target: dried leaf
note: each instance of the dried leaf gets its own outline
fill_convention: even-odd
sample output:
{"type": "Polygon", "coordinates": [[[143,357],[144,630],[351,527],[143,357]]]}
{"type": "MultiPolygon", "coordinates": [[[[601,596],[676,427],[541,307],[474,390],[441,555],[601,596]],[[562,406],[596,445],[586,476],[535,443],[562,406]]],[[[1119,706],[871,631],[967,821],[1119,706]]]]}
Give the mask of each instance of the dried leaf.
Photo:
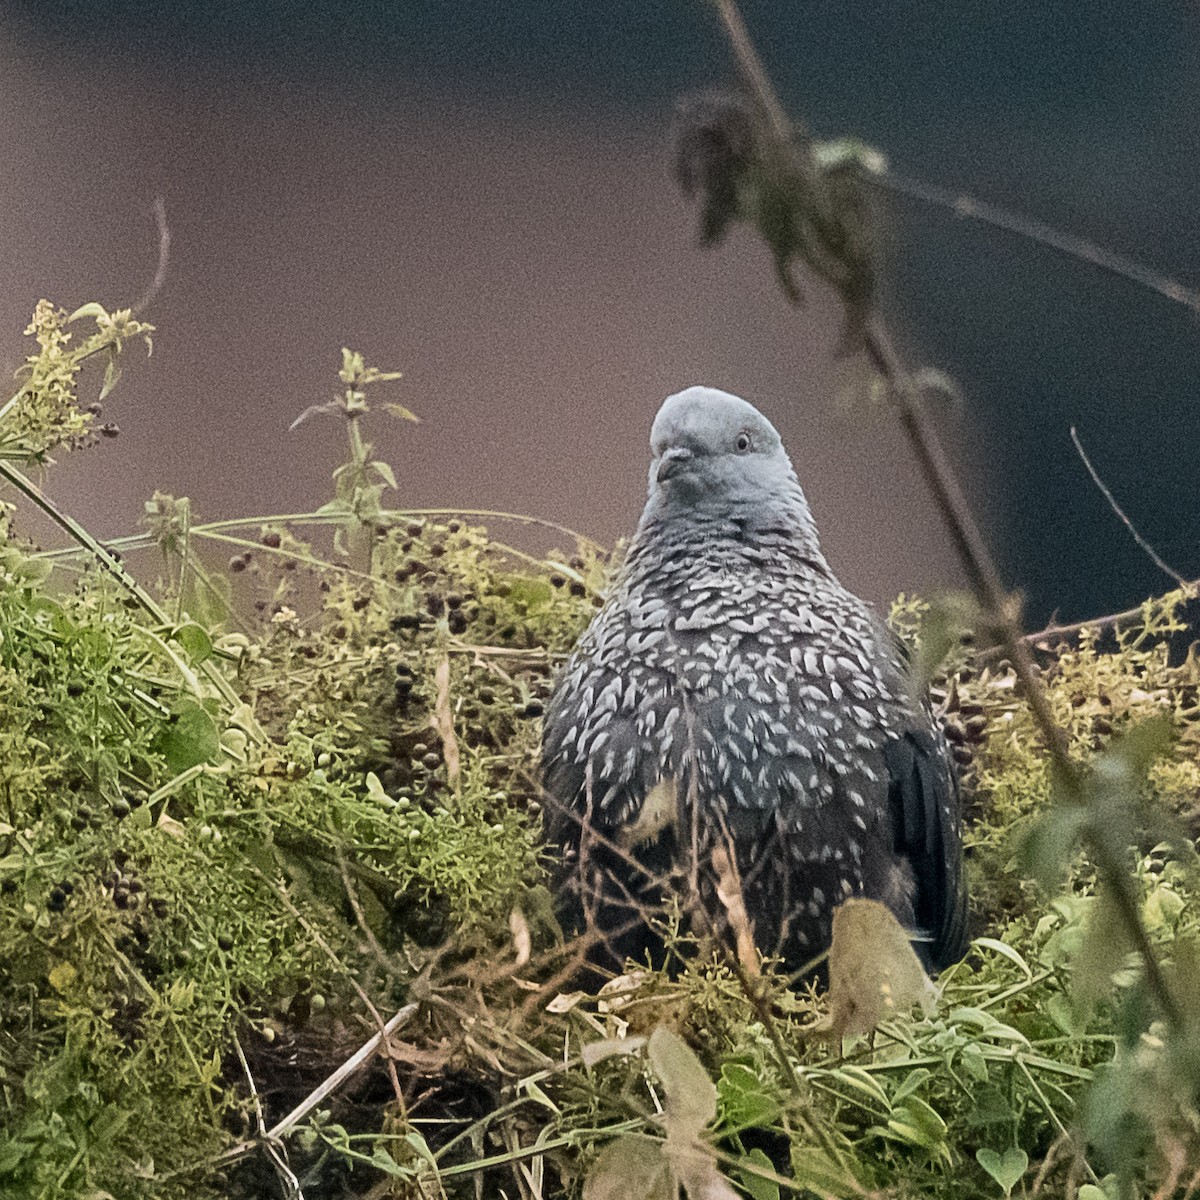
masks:
{"type": "Polygon", "coordinates": [[[610,1038],[585,1045],[581,1052],[581,1060],[585,1066],[590,1067],[608,1058],[631,1055],[640,1051],[645,1046],[647,1038],[640,1036],[622,1038],[610,1038]]]}
{"type": "Polygon", "coordinates": [[[750,978],[759,978],[760,966],[740,879],[732,857],[725,846],[719,844],[711,851],[711,861],[717,876],[717,896],[726,911],[730,926],[734,933],[736,950],[739,962],[750,978]]]}
{"type": "Polygon", "coordinates": [[[835,909],[829,958],[829,1016],[818,1024],[817,1031],[835,1037],[871,1032],[883,1022],[910,1011],[915,1005],[930,1013],[937,994],[910,943],[909,936],[887,907],[873,900],[853,898],[835,909]]]}
{"type": "Polygon", "coordinates": [[[435,673],[436,694],[433,714],[431,723],[443,742],[443,756],[447,770],[447,778],[452,788],[457,786],[460,770],[460,760],[458,746],[454,728],[450,695],[450,667],[449,656],[445,655],[438,664],[435,673]]]}
{"type": "Polygon", "coordinates": [[[697,1056],[680,1036],[664,1026],[658,1026],[649,1037],[648,1055],[651,1065],[661,1081],[665,1095],[665,1111],[668,1127],[694,1137],[716,1116],[718,1096],[716,1088],[697,1056]]]}
{"type": "Polygon", "coordinates": [[[531,955],[531,934],[528,922],[522,910],[515,905],[510,912],[509,927],[513,942],[515,954],[515,965],[519,968],[529,962],[531,955]]]}
{"type": "Polygon", "coordinates": [[[616,1139],[604,1148],[593,1165],[584,1184],[583,1200],[630,1200],[635,1197],[641,1200],[677,1200],[678,1189],[662,1143],[645,1135],[629,1134],[616,1139]]]}

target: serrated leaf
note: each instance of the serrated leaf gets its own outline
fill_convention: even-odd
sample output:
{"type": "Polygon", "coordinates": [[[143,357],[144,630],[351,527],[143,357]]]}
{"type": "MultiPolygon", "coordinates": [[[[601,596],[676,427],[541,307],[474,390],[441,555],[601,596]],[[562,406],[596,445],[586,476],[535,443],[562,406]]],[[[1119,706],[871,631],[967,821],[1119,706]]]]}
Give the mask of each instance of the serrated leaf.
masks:
{"type": "Polygon", "coordinates": [[[694,1136],[715,1118],[719,1093],[696,1055],[681,1037],[666,1027],[660,1025],[650,1036],[647,1048],[650,1064],[661,1081],[665,1095],[665,1109],[669,1128],[694,1136]]]}

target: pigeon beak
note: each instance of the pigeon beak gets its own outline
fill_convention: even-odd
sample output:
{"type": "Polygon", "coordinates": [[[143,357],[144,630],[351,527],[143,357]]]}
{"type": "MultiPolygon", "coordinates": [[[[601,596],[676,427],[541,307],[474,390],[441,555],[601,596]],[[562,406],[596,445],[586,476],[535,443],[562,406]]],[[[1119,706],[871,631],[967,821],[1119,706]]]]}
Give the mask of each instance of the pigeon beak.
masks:
{"type": "Polygon", "coordinates": [[[685,447],[673,447],[663,452],[659,460],[655,480],[660,484],[672,477],[685,470],[694,457],[693,452],[685,447]]]}

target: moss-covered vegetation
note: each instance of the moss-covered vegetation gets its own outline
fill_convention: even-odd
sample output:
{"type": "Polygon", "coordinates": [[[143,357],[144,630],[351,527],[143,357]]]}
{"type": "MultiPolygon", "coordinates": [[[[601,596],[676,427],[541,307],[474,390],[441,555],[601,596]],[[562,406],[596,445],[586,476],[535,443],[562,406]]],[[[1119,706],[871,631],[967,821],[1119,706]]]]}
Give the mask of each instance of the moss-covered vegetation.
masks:
{"type": "MultiPolygon", "coordinates": [[[[60,513],[83,550],[40,554],[15,534],[16,508],[6,503],[0,543],[0,1195],[157,1200],[299,1194],[313,1196],[668,1195],[676,1177],[695,1194],[958,1196],[1182,1194],[1198,1167],[1194,1013],[1165,1029],[1074,836],[1084,819],[1055,799],[1042,743],[1006,664],[960,649],[938,691],[968,782],[977,951],[944,976],[936,1014],[887,1022],[871,1038],[833,1046],[812,1032],[825,1000],[770,976],[759,986],[709,947],[680,956],[674,976],[635,970],[597,997],[573,991],[545,885],[536,770],[538,720],[554,666],[587,621],[608,577],[604,554],[562,530],[563,553],[537,560],[500,542],[474,516],[395,511],[382,502],[395,480],[363,437],[371,398],[388,377],[346,352],[333,411],[350,434],[332,503],[310,516],[198,525],[185,501],[157,494],[147,505],[146,531],[105,549],[60,513]],[[402,1009],[388,1049],[273,1138],[263,1136],[402,1009]]],[[[1179,631],[1177,594],[1152,603],[1105,647],[1095,632],[1043,652],[1044,681],[1073,746],[1114,794],[1114,835],[1127,845],[1143,923],[1179,996],[1195,996],[1200,924],[1191,840],[1200,787],[1197,663],[1168,664],[1168,638],[1179,631]]],[[[98,353],[114,368],[123,341],[149,328],[88,306],[98,333],[71,351],[67,314],[43,304],[31,330],[40,343],[21,391],[0,413],[0,446],[11,499],[44,505],[18,468],[85,441],[95,417],[75,396],[80,370],[98,353]]],[[[924,606],[906,601],[894,619],[913,634],[924,606]]]]}

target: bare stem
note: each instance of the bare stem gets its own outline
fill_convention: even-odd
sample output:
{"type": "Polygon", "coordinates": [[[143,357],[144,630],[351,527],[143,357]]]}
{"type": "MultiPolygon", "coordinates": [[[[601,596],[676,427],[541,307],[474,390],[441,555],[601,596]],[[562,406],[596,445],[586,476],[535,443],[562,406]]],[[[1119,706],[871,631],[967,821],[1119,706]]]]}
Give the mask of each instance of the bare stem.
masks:
{"type": "MultiPolygon", "coordinates": [[[[980,607],[999,634],[1034,719],[1048,747],[1054,771],[1069,802],[1082,803],[1085,797],[1084,768],[1071,755],[1067,733],[1056,721],[1048,695],[1040,680],[1031,650],[1013,614],[998,571],[959,484],[925,412],[920,389],[900,357],[885,323],[876,313],[865,324],[863,335],[867,357],[887,387],[920,469],[955,546],[980,607]]],[[[1181,1011],[1163,973],[1140,917],[1134,886],[1117,852],[1100,836],[1087,839],[1099,873],[1110,890],[1128,937],[1144,962],[1147,984],[1166,1020],[1178,1030],[1182,1024],[1181,1011]]],[[[777,138],[789,139],[789,125],[778,98],[748,36],[734,0],[715,0],[744,82],[770,120],[777,138]]]]}

